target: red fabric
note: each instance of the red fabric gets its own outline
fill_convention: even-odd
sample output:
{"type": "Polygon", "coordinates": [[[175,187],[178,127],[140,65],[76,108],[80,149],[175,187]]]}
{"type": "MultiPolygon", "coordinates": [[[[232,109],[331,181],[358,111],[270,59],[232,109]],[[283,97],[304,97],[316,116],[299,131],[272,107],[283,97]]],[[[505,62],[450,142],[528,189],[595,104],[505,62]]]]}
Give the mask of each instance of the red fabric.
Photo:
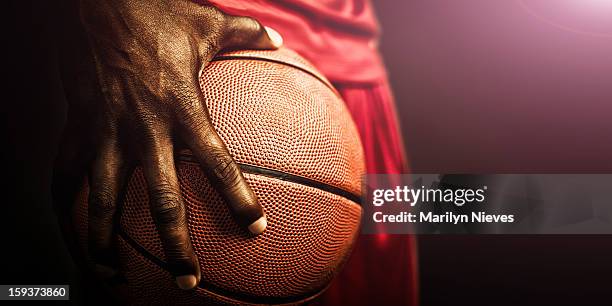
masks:
{"type": "Polygon", "coordinates": [[[284,40],[284,45],[296,51],[311,62],[332,81],[355,82],[369,82],[379,80],[385,75],[381,59],[376,49],[378,33],[378,26],[372,8],[368,1],[360,0],[323,0],[315,1],[293,0],[213,0],[209,1],[195,0],[196,2],[212,4],[229,14],[254,17],[264,25],[272,27],[282,35],[284,40]]]}
{"type": "MultiPolygon", "coordinates": [[[[264,25],[274,27],[283,37],[285,46],[296,51],[309,60],[333,83],[342,95],[358,127],[364,146],[368,173],[407,173],[407,168],[392,95],[386,79],[384,67],[376,48],[378,36],[378,26],[370,3],[365,0],[278,0],[274,1],[254,0],[213,0],[209,2],[229,14],[255,17],[264,25]]],[[[362,235],[358,240],[350,260],[318,303],[324,305],[417,305],[417,284],[416,243],[413,236],[401,235],[362,235]]]]}
{"type": "MultiPolygon", "coordinates": [[[[415,237],[411,235],[361,235],[345,268],[322,297],[321,304],[326,305],[418,305],[418,275],[415,237]]],[[[383,173],[394,174],[407,172],[403,149],[402,138],[400,137],[393,99],[388,83],[383,79],[381,82],[362,86],[348,86],[341,84],[335,84],[347,105],[358,127],[364,148],[368,173],[383,173]]]]}

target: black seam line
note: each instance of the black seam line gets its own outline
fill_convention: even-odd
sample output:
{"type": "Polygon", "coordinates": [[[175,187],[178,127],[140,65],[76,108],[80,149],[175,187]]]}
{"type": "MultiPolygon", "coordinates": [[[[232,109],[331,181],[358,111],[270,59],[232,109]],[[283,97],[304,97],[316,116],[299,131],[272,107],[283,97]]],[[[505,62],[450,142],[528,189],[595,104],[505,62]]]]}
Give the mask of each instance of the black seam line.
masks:
{"type": "MultiPolygon", "coordinates": [[[[354,194],[346,190],[327,184],[304,177],[284,172],[263,167],[255,166],[247,164],[238,163],[241,170],[245,173],[254,174],[268,177],[290,182],[303,185],[325,191],[347,199],[361,206],[362,204],[362,198],[360,195],[354,194]]],[[[193,156],[181,154],[177,157],[181,161],[192,162],[196,162],[193,156]]]]}
{"type": "MultiPolygon", "coordinates": [[[[299,303],[312,297],[317,295],[327,288],[326,287],[311,294],[304,294],[289,298],[290,297],[274,297],[254,296],[242,293],[233,292],[216,286],[206,282],[203,278],[198,285],[198,288],[204,289],[218,295],[241,302],[244,302],[254,304],[288,304],[299,303]]],[[[132,238],[119,227],[117,230],[118,235],[122,238],[138,253],[157,266],[170,273],[170,271],[167,263],[151,253],[145,248],[132,238]]]]}
{"type": "Polygon", "coordinates": [[[361,196],[349,192],[340,188],[303,177],[279,171],[245,164],[239,164],[242,171],[252,174],[256,174],[281,180],[295,183],[307,186],[328,192],[347,199],[361,206],[362,199],[361,196]]]}
{"type": "Polygon", "coordinates": [[[340,96],[337,91],[330,82],[318,74],[311,71],[310,70],[295,64],[289,63],[279,60],[262,57],[255,55],[221,55],[223,56],[218,56],[214,58],[210,62],[224,61],[229,60],[256,60],[274,63],[292,67],[302,71],[314,77],[323,83],[337,95],[340,96]]]}

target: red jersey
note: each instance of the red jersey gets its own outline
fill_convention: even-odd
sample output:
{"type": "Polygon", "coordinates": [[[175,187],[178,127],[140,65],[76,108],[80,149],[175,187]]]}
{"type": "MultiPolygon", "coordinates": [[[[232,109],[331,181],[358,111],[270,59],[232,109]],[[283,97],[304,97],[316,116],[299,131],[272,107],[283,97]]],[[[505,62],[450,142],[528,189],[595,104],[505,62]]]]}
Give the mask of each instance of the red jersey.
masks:
{"type": "Polygon", "coordinates": [[[254,17],[264,25],[272,27],[283,36],[285,46],[296,51],[311,62],[332,82],[370,82],[384,78],[385,74],[381,59],[377,50],[378,24],[369,1],[359,0],[322,0],[316,1],[294,0],[277,0],[273,1],[257,0],[216,0],[208,1],[196,0],[201,3],[210,3],[228,14],[254,17]]]}

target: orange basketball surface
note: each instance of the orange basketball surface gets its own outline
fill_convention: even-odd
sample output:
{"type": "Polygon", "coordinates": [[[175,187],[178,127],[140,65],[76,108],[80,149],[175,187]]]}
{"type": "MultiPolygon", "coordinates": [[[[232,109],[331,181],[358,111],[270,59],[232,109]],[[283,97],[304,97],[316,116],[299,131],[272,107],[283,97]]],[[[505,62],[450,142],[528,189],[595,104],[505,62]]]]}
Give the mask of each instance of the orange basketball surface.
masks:
{"type": "MultiPolygon", "coordinates": [[[[290,50],[282,49],[275,51],[242,51],[223,54],[214,59],[205,69],[200,80],[206,104],[217,131],[240,166],[264,209],[268,220],[268,227],[264,233],[254,237],[234,223],[227,207],[187,150],[177,153],[177,172],[186,206],[191,240],[201,266],[202,280],[198,288],[188,291],[178,289],[172,276],[166,271],[161,243],[150,213],[146,185],[142,172],[137,168],[133,174],[120,207],[117,234],[117,250],[130,293],[130,304],[289,304],[307,301],[321,293],[340,270],[349,255],[358,233],[361,216],[360,197],[365,167],[362,148],[356,128],[342,100],[330,84],[308,63],[290,50]]],[[[86,249],[87,229],[87,189],[85,185],[75,207],[75,221],[81,245],[86,249]]]]}

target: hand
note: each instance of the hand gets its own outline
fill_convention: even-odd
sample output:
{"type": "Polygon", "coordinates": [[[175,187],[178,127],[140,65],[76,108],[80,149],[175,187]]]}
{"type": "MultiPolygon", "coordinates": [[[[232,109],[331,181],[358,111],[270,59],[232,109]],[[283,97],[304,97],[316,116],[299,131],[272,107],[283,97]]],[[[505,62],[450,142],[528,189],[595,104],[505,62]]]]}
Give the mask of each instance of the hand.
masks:
{"type": "Polygon", "coordinates": [[[267,223],[264,212],[223,142],[213,128],[198,82],[200,71],[219,51],[229,49],[276,49],[282,44],[282,39],[275,31],[263,27],[254,19],[225,15],[212,6],[201,6],[188,1],[119,0],[115,1],[81,1],[79,13],[91,51],[91,67],[79,68],[78,59],[64,55],[64,60],[74,62],[65,66],[79,70],[78,77],[64,73],[65,78],[72,79],[64,82],[67,98],[70,105],[66,135],[61,147],[56,170],[57,186],[66,186],[61,177],[75,177],[76,168],[82,165],[88,168],[90,192],[89,197],[89,252],[100,265],[109,266],[113,233],[113,220],[119,196],[129,178],[130,171],[135,163],[141,165],[148,186],[151,210],[161,238],[166,258],[179,287],[186,289],[194,288],[200,280],[199,264],[192,248],[186,222],[186,211],[181,195],[174,162],[174,148],[177,142],[185,144],[192,152],[227,203],[237,222],[254,234],[264,232],[267,223]],[[85,72],[92,71],[93,80],[87,84],[96,87],[95,92],[84,93],[85,72]],[[94,154],[88,160],[85,148],[94,154]]]}

